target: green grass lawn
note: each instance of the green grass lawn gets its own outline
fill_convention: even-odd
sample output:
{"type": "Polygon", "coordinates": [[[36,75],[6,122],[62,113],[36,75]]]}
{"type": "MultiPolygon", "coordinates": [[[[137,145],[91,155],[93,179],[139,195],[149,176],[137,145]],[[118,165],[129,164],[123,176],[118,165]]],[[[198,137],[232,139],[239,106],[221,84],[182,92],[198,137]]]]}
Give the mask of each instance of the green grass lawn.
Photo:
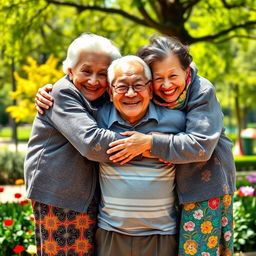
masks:
{"type": "MultiPolygon", "coordinates": [[[[18,127],[18,132],[17,130],[18,136],[18,140],[21,141],[28,141],[30,134],[31,130],[31,126],[25,125],[27,126],[22,126],[18,127]]],[[[5,138],[11,138],[12,134],[12,130],[11,127],[2,127],[4,128],[0,128],[0,137],[5,138]]]]}

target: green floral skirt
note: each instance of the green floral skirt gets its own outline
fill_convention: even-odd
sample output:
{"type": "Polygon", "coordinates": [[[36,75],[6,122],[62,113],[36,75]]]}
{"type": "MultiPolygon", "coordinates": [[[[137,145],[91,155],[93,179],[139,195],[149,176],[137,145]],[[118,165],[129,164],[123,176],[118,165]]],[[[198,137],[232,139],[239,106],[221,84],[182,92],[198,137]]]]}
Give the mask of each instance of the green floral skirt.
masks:
{"type": "Polygon", "coordinates": [[[206,201],[191,203],[186,203],[182,205],[179,241],[179,255],[182,256],[188,255],[213,256],[229,256],[233,255],[233,195],[223,195],[225,196],[210,199],[206,201]]]}

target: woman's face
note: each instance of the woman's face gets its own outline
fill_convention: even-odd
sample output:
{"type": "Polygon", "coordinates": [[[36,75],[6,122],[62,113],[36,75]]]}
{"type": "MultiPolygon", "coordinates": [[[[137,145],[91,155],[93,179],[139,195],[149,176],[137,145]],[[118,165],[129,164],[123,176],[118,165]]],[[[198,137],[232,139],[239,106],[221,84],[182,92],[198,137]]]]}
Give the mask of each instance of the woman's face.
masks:
{"type": "Polygon", "coordinates": [[[153,76],[153,88],[154,94],[158,96],[166,102],[169,103],[173,102],[178,99],[178,98],[184,89],[186,85],[186,81],[189,71],[189,66],[185,71],[180,63],[179,59],[176,55],[172,53],[163,59],[155,62],[151,65],[153,76]]]}
{"type": "Polygon", "coordinates": [[[69,69],[69,76],[72,81],[76,87],[85,97],[89,101],[93,101],[97,99],[104,94],[108,85],[107,78],[107,70],[110,63],[110,58],[107,54],[83,51],[79,54],[79,59],[77,63],[73,68],[69,69]]]}

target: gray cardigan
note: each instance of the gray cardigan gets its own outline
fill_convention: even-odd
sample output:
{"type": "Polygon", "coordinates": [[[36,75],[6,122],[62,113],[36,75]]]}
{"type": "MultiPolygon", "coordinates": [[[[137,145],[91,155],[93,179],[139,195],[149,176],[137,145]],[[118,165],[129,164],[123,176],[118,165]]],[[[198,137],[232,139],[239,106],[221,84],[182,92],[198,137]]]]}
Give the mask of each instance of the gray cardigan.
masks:
{"type": "Polygon", "coordinates": [[[188,93],[185,105],[182,110],[186,112],[186,132],[173,135],[153,135],[152,154],[156,156],[176,164],[176,172],[177,192],[181,203],[197,201],[197,202],[224,195],[233,193],[235,190],[235,168],[232,151],[232,143],[225,135],[223,125],[223,114],[218,100],[216,97],[214,86],[206,79],[197,75],[197,70],[192,68],[192,81],[188,93]]]}
{"type": "Polygon", "coordinates": [[[53,107],[46,111],[44,115],[38,114],[34,120],[32,132],[28,144],[28,150],[25,161],[24,167],[27,192],[27,197],[33,200],[62,208],[67,208],[81,212],[86,212],[89,204],[95,192],[98,172],[97,163],[90,161],[106,161],[108,157],[105,152],[108,148],[109,143],[122,137],[113,132],[98,128],[97,124],[93,117],[96,111],[67,77],[63,77],[53,87],[52,95],[55,99],[53,107]]]}

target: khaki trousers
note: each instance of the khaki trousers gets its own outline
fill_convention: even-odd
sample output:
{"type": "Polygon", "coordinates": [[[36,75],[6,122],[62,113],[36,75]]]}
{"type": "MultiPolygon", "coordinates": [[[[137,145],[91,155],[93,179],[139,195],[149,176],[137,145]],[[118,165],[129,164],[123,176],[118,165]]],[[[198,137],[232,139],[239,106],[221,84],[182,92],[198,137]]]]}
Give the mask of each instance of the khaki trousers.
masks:
{"type": "Polygon", "coordinates": [[[177,247],[177,242],[176,235],[159,235],[137,236],[130,236],[115,232],[105,230],[98,228],[96,232],[96,256],[178,256],[177,247]]]}

